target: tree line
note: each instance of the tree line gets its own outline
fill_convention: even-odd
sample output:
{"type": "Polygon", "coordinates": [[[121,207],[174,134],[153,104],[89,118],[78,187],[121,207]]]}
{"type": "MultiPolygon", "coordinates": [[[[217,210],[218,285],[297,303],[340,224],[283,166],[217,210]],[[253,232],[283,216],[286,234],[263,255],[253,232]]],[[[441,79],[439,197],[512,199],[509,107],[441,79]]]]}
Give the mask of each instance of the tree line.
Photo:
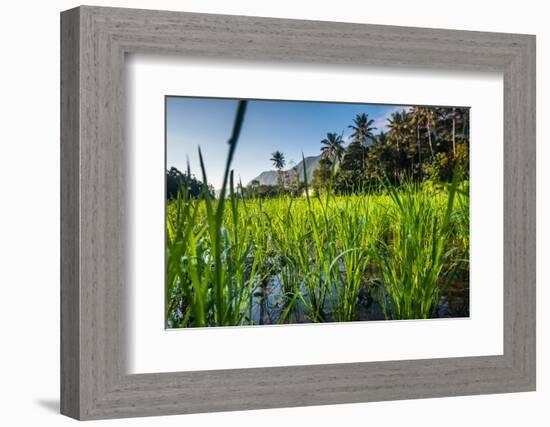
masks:
{"type": "Polygon", "coordinates": [[[183,173],[175,167],[171,167],[166,173],[166,195],[167,199],[176,199],[182,187],[186,185],[189,197],[194,198],[198,198],[203,191],[208,191],[213,198],[215,195],[215,191],[212,185],[207,186],[188,171],[183,173]]]}
{"type": "MultiPolygon", "coordinates": [[[[329,187],[336,193],[352,193],[377,188],[381,182],[400,185],[404,180],[418,182],[429,180],[440,182],[450,182],[457,165],[461,170],[462,176],[468,179],[469,137],[469,109],[462,107],[413,107],[394,112],[387,120],[387,131],[377,131],[373,121],[366,113],[358,114],[348,127],[351,131],[347,147],[342,133],[330,132],[320,142],[321,159],[310,183],[315,192],[323,191],[329,187]]],[[[277,172],[277,184],[275,188],[252,181],[247,192],[270,196],[282,193],[299,194],[303,192],[304,186],[303,177],[298,177],[296,173],[291,173],[290,178],[284,173],[285,161],[284,153],[278,150],[272,153],[271,160],[277,172]]]]}
{"type": "Polygon", "coordinates": [[[375,132],[374,121],[365,113],[357,115],[349,126],[352,131],[349,144],[346,148],[341,134],[329,133],[321,142],[321,150],[322,156],[319,167],[315,172],[312,186],[317,191],[322,190],[330,182],[335,192],[347,193],[377,187],[382,180],[398,186],[403,180],[418,182],[429,180],[444,182],[451,181],[455,168],[460,165],[464,177],[468,179],[469,135],[469,109],[454,107],[413,107],[395,112],[387,119],[387,132],[375,132]]]}

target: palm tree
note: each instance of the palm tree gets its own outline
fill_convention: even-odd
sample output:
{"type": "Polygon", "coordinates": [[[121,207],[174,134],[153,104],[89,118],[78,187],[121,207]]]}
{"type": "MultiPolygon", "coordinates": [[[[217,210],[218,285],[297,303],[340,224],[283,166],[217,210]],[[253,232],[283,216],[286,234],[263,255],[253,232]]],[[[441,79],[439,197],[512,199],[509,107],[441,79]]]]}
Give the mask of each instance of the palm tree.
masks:
{"type": "MultiPolygon", "coordinates": [[[[365,112],[361,114],[357,114],[353,120],[353,124],[348,126],[350,128],[354,131],[350,136],[357,142],[365,149],[367,148],[368,140],[374,141],[375,139],[373,132],[376,128],[372,126],[374,122],[374,120],[368,118],[368,116],[365,112]]],[[[362,158],[362,162],[364,166],[365,160],[365,154],[363,149],[362,158]]]]}
{"type": "Polygon", "coordinates": [[[427,116],[427,127],[429,142],[431,153],[433,159],[434,153],[432,143],[432,133],[433,131],[435,136],[437,141],[437,134],[435,133],[436,123],[436,117],[433,109],[431,107],[428,111],[427,116]]]}
{"type": "Polygon", "coordinates": [[[456,108],[452,107],[452,143],[453,155],[453,159],[457,158],[456,157],[456,108]]]}
{"type": "Polygon", "coordinates": [[[359,141],[366,148],[368,140],[374,141],[375,137],[372,131],[376,130],[376,127],[373,127],[374,120],[368,118],[368,116],[365,112],[361,114],[357,114],[353,121],[353,125],[348,125],[349,128],[353,129],[353,133],[351,135],[354,139],[359,141]]]}
{"type": "Polygon", "coordinates": [[[395,140],[398,151],[400,147],[400,142],[404,140],[406,133],[406,117],[407,113],[404,109],[402,112],[395,112],[391,114],[390,118],[387,119],[388,123],[389,132],[391,136],[395,140]]]}
{"type": "Polygon", "coordinates": [[[457,109],[456,107],[452,107],[449,114],[451,118],[452,124],[452,137],[451,135],[452,145],[453,159],[457,158],[456,157],[456,141],[457,133],[456,131],[457,121],[463,119],[461,109],[457,109]]]}
{"type": "Polygon", "coordinates": [[[461,140],[463,141],[467,139],[467,109],[452,107],[441,107],[435,110],[435,122],[436,126],[434,128],[442,138],[450,142],[451,146],[452,159],[456,159],[457,153],[457,143],[461,140]]]}
{"type": "Polygon", "coordinates": [[[423,108],[421,109],[422,113],[422,118],[424,119],[428,138],[429,146],[432,159],[434,155],[434,154],[432,142],[432,129],[433,129],[435,125],[434,114],[432,109],[430,108],[423,108]]]}
{"type": "Polygon", "coordinates": [[[277,173],[278,185],[284,187],[284,184],[282,174],[282,169],[284,168],[285,164],[285,160],[284,155],[281,151],[277,150],[271,154],[273,156],[269,159],[273,162],[274,167],[277,169],[277,173]]]}
{"type": "Polygon", "coordinates": [[[343,142],[342,135],[338,135],[335,133],[327,133],[327,137],[321,141],[322,146],[321,150],[323,157],[329,158],[333,163],[335,160],[339,162],[342,159],[344,152],[343,142]]]}
{"type": "Polygon", "coordinates": [[[416,135],[418,155],[418,163],[420,170],[422,165],[421,143],[420,134],[420,128],[423,123],[423,114],[417,106],[408,116],[408,120],[411,128],[416,130],[416,135]]]}
{"type": "Polygon", "coordinates": [[[434,154],[432,142],[432,130],[435,126],[434,114],[431,108],[418,107],[414,110],[413,117],[414,122],[417,127],[417,133],[419,142],[421,137],[419,135],[420,131],[420,127],[425,126],[430,150],[431,157],[433,158],[434,154]]]}

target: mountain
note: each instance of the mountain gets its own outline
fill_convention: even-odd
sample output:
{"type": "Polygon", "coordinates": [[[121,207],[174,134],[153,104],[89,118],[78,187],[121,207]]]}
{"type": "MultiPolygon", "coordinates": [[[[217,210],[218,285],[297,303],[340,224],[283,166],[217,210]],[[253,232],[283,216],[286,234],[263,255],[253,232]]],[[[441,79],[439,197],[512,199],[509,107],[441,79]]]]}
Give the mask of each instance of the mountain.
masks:
{"type": "MultiPolygon", "coordinates": [[[[300,180],[302,183],[304,180],[304,160],[306,168],[308,183],[311,183],[314,171],[319,167],[319,162],[321,158],[321,155],[317,156],[311,156],[307,157],[292,168],[284,171],[284,176],[285,182],[290,180],[293,174],[297,172],[300,180]]],[[[277,171],[273,170],[261,172],[256,178],[254,178],[251,182],[255,180],[259,181],[260,185],[268,185],[272,186],[277,184],[277,171]]]]}

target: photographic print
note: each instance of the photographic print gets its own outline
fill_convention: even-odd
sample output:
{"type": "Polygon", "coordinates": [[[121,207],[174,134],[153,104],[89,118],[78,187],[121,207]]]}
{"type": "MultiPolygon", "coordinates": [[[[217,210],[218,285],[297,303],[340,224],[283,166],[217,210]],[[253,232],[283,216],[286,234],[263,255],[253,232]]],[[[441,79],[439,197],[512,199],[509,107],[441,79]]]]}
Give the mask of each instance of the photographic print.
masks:
{"type": "Polygon", "coordinates": [[[166,178],[165,319],[167,328],[239,326],[469,317],[469,138],[470,108],[463,106],[431,106],[165,96],[166,178]]]}

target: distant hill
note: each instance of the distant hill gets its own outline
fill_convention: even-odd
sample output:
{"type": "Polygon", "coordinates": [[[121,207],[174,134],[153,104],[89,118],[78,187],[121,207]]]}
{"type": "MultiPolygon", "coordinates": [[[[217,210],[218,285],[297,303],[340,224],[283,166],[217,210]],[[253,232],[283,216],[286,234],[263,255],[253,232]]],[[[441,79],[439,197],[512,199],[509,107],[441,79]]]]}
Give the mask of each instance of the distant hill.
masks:
{"type": "MultiPolygon", "coordinates": [[[[260,185],[268,185],[272,186],[277,184],[277,170],[269,170],[261,173],[255,178],[251,182],[255,180],[259,181],[260,185]]],[[[311,183],[314,171],[319,167],[319,162],[321,158],[321,155],[317,156],[313,156],[305,157],[305,163],[307,174],[308,183],[311,183]]],[[[284,171],[285,177],[285,181],[288,181],[293,175],[297,171],[300,181],[304,182],[304,161],[300,161],[297,165],[290,169],[284,171]]]]}

